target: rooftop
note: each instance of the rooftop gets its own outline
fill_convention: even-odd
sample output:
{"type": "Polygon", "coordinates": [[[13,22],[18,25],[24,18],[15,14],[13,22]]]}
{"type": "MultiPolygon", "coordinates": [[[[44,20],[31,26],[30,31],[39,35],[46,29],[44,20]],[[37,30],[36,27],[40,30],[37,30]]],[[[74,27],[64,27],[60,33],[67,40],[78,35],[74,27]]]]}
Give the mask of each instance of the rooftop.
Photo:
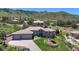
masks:
{"type": "Polygon", "coordinates": [[[79,31],[73,31],[70,33],[78,33],[79,35],[79,31]]]}
{"type": "Polygon", "coordinates": [[[29,27],[25,29],[17,31],[11,34],[30,34],[34,33],[30,30],[34,30],[38,31],[42,29],[42,30],[47,31],[55,31],[55,30],[48,28],[44,28],[36,26],[31,26],[33,27],[29,27]]]}
{"type": "Polygon", "coordinates": [[[55,30],[48,28],[43,28],[44,31],[55,31],[55,30]]]}
{"type": "Polygon", "coordinates": [[[38,21],[34,21],[33,23],[44,23],[44,21],[36,20],[38,21]]]}
{"type": "Polygon", "coordinates": [[[79,25],[79,23],[75,24],[78,25],[79,25]]]}
{"type": "Polygon", "coordinates": [[[40,30],[41,29],[45,31],[55,31],[55,30],[48,28],[44,28],[36,26],[34,26],[26,28],[29,30],[40,30]]]}
{"type": "Polygon", "coordinates": [[[29,30],[37,30],[44,29],[42,27],[34,26],[26,28],[29,30]]]}
{"type": "Polygon", "coordinates": [[[13,33],[11,34],[32,34],[33,32],[29,30],[25,29],[21,30],[20,30],[13,33]]]}

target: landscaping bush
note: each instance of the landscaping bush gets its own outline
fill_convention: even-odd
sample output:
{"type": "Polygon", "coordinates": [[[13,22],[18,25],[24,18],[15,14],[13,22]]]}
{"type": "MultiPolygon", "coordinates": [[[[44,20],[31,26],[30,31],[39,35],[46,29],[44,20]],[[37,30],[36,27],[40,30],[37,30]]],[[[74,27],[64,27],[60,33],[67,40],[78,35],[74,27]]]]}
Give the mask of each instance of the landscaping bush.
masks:
{"type": "Polygon", "coordinates": [[[59,29],[56,29],[56,34],[57,36],[60,32],[59,29]]]}

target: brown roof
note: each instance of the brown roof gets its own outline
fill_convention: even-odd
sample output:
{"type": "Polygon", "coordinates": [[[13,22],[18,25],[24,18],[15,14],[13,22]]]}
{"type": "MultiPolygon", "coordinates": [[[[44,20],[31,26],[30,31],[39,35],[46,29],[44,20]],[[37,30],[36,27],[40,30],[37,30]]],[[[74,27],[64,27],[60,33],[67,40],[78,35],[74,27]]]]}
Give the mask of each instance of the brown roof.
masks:
{"type": "Polygon", "coordinates": [[[39,31],[41,29],[45,31],[55,31],[55,30],[48,28],[44,28],[36,26],[32,27],[34,26],[30,27],[29,27],[25,29],[17,31],[11,34],[32,34],[34,33],[30,30],[34,30],[39,31]]]}
{"type": "Polygon", "coordinates": [[[32,27],[29,27],[26,29],[31,30],[40,30],[41,29],[45,31],[56,31],[54,30],[49,28],[45,28],[36,26],[32,27]]]}
{"type": "Polygon", "coordinates": [[[20,30],[13,33],[11,34],[32,34],[33,32],[29,30],[25,29],[24,30],[20,30]]]}
{"type": "Polygon", "coordinates": [[[55,30],[48,28],[43,28],[44,31],[51,31],[49,32],[54,31],[55,31],[55,30]]]}
{"type": "Polygon", "coordinates": [[[44,29],[42,27],[34,26],[26,28],[29,30],[37,30],[44,29]]]}

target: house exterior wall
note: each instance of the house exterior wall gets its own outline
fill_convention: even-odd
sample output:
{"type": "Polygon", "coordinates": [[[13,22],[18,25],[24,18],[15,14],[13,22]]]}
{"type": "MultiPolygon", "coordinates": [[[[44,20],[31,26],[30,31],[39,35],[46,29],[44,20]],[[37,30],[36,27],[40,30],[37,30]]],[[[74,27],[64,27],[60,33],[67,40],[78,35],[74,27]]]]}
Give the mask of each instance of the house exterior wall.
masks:
{"type": "Polygon", "coordinates": [[[20,36],[22,37],[20,38],[25,39],[32,39],[32,35],[30,34],[24,34],[20,36]]]}
{"type": "Polygon", "coordinates": [[[38,30],[40,31],[33,31],[33,35],[36,36],[42,36],[46,37],[51,36],[55,36],[56,32],[55,34],[55,31],[46,31],[40,30],[42,31],[38,30]]]}
{"type": "Polygon", "coordinates": [[[47,37],[50,36],[54,36],[55,35],[55,31],[51,32],[47,31],[44,31],[43,34],[43,36],[47,37]]]}
{"type": "Polygon", "coordinates": [[[13,40],[23,40],[24,39],[25,40],[32,39],[32,34],[16,34],[18,35],[13,35],[13,40]]]}
{"type": "Polygon", "coordinates": [[[33,35],[35,36],[39,36],[39,31],[33,31],[33,35]]]}
{"type": "Polygon", "coordinates": [[[79,34],[73,33],[71,33],[71,36],[75,37],[73,38],[79,39],[79,34]]]}

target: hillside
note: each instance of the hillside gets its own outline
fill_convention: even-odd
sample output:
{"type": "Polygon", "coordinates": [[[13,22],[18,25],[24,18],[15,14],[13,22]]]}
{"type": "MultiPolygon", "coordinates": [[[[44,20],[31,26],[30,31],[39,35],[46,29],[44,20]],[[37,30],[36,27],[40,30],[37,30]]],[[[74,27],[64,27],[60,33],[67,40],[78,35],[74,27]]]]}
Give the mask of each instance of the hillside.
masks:
{"type": "Polygon", "coordinates": [[[43,20],[79,20],[79,15],[75,15],[65,12],[49,12],[45,13],[41,13],[33,15],[32,14],[32,18],[43,20]]]}
{"type": "Polygon", "coordinates": [[[31,17],[37,20],[37,19],[44,20],[71,20],[69,21],[75,20],[79,20],[79,15],[76,15],[65,12],[62,11],[58,12],[44,12],[46,11],[42,12],[32,11],[25,10],[27,11],[23,10],[16,10],[10,9],[6,8],[8,9],[4,8],[2,9],[0,9],[0,18],[1,16],[14,17],[27,17],[25,18],[30,17],[31,17]]]}
{"type": "Polygon", "coordinates": [[[0,9],[0,16],[9,16],[7,17],[12,16],[14,17],[17,16],[15,17],[22,16],[26,17],[36,13],[38,13],[34,11],[30,11],[18,10],[9,9],[3,8],[4,9],[0,9]]]}

